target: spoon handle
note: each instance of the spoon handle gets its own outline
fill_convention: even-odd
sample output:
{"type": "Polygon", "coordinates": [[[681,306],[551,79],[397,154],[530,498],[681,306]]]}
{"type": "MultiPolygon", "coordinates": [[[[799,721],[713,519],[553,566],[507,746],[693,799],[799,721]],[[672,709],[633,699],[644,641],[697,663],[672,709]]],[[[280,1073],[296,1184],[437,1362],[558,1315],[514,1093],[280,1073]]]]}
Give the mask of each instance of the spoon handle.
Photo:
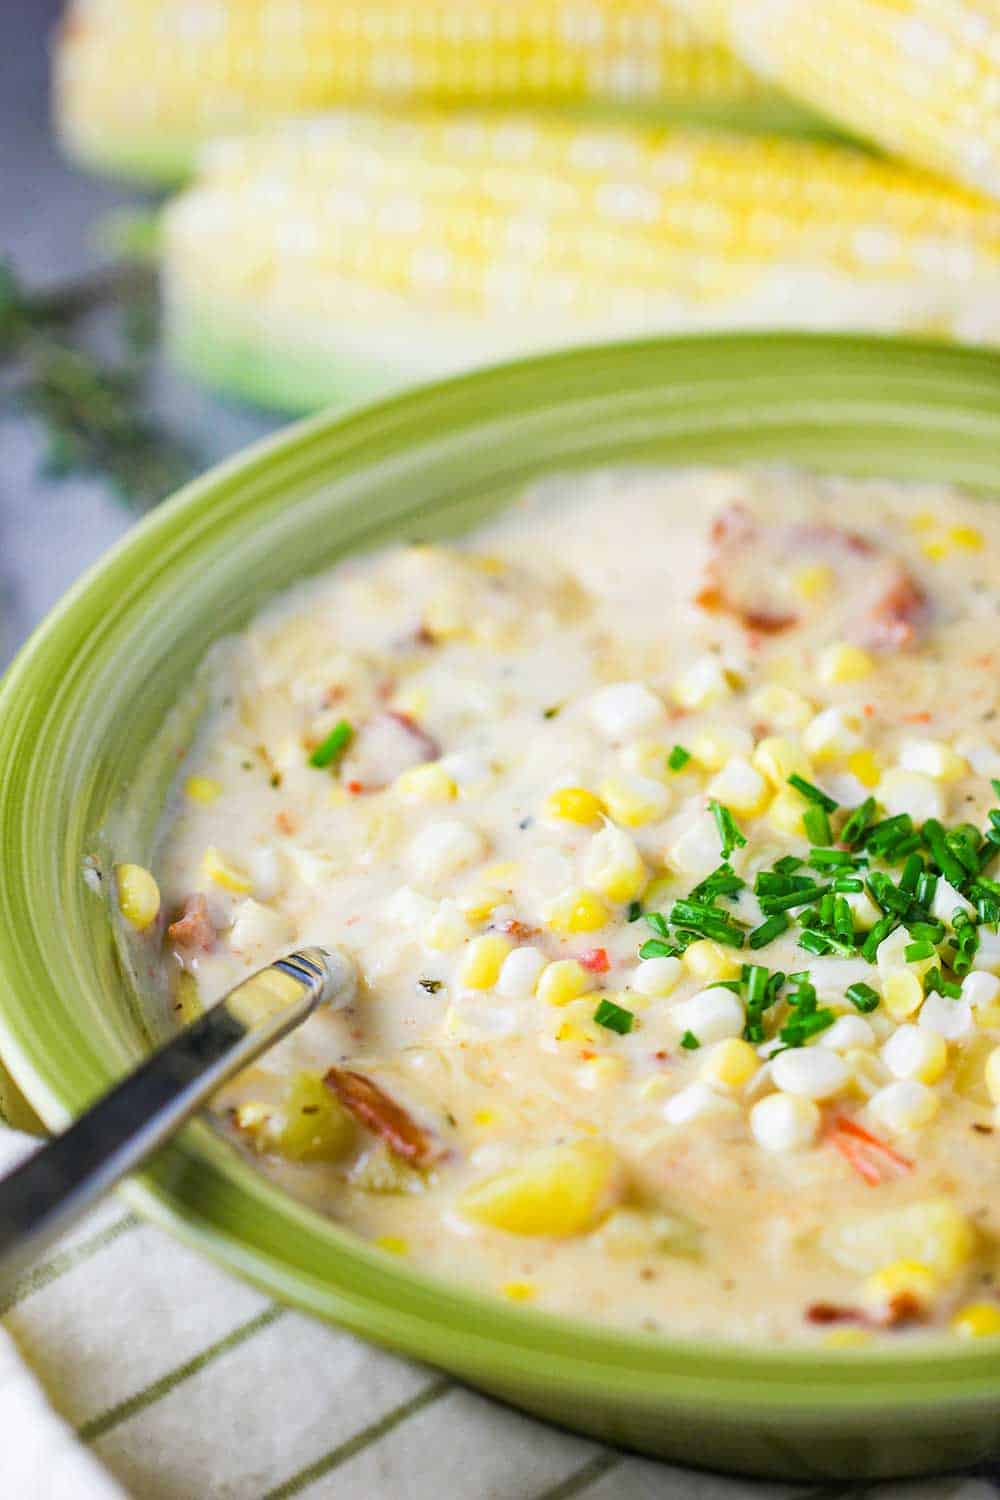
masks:
{"type": "Polygon", "coordinates": [[[0,1181],[0,1286],[7,1287],[38,1253],[126,1175],[137,1168],[207,1101],[218,1087],[309,1016],[321,1004],[349,996],[348,966],[340,955],[315,947],[294,952],[248,978],[179,1032],[89,1108],[71,1126],[0,1181]]]}

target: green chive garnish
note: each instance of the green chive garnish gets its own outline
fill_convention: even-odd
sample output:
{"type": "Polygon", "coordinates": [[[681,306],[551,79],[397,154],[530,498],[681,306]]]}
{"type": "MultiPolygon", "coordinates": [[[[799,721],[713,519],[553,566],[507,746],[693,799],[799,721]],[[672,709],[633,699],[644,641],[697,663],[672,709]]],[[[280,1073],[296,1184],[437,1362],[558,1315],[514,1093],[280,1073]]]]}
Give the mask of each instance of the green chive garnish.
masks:
{"type": "Polygon", "coordinates": [[[686,1030],[680,1038],[680,1046],[687,1050],[697,1050],[701,1044],[699,1040],[690,1030],[686,1030]]]}
{"type": "Polygon", "coordinates": [[[820,789],[795,772],[788,779],[788,784],[792,785],[806,799],[822,808],[825,812],[830,813],[836,811],[839,805],[836,800],[829,796],[820,789]]]}
{"type": "Polygon", "coordinates": [[[907,963],[917,962],[934,956],[936,950],[933,944],[925,939],[908,944],[904,949],[904,958],[907,963]]]}
{"type": "Polygon", "coordinates": [[[748,938],[749,946],[753,949],[758,949],[767,945],[787,930],[790,924],[787,916],[782,912],[777,912],[770,916],[759,926],[751,931],[748,938]]]}
{"type": "Polygon", "coordinates": [[[677,955],[678,949],[672,944],[661,939],[650,939],[643,943],[638,950],[638,956],[642,959],[647,959],[661,957],[673,957],[677,955]]]}
{"type": "Polygon", "coordinates": [[[856,982],[847,987],[845,995],[860,1013],[870,1013],[878,1007],[880,1000],[878,993],[870,986],[863,982],[856,982]]]}
{"type": "Polygon", "coordinates": [[[812,803],[803,814],[803,824],[807,836],[813,845],[828,845],[832,839],[832,833],[828,813],[821,807],[812,803]]]}
{"type": "Polygon", "coordinates": [[[673,772],[679,771],[691,760],[691,753],[680,744],[676,744],[670,752],[667,762],[669,769],[673,772]]]}
{"type": "Polygon", "coordinates": [[[326,768],[341,756],[352,740],[354,733],[352,726],[345,720],[340,720],[327,736],[312,752],[309,757],[309,764],[316,768],[326,768]]]}
{"type": "Polygon", "coordinates": [[[713,798],[708,805],[713,814],[721,842],[721,852],[723,859],[727,860],[735,848],[745,846],[747,842],[746,836],[741,832],[731,811],[713,798]]]}
{"type": "Polygon", "coordinates": [[[635,1019],[634,1013],[625,1008],[605,999],[598,1004],[593,1016],[594,1021],[601,1026],[621,1035],[628,1034],[632,1029],[635,1019]]]}
{"type": "Polygon", "coordinates": [[[865,801],[851,812],[841,832],[841,841],[848,846],[854,846],[861,840],[862,836],[874,817],[876,809],[876,803],[874,797],[868,797],[865,801]]]}
{"type": "Polygon", "coordinates": [[[629,903],[627,910],[627,921],[632,924],[642,916],[642,909],[641,902],[635,900],[629,903]]]}

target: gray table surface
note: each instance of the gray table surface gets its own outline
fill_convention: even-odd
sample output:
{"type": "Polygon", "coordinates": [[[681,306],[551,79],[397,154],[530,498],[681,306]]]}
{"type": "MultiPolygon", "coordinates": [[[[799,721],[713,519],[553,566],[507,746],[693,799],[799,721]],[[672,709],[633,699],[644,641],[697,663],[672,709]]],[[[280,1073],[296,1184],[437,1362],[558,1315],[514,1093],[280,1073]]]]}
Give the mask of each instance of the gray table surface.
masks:
{"type": "MultiPolygon", "coordinates": [[[[140,198],[78,171],[62,159],[51,138],[47,82],[47,39],[61,7],[57,0],[0,0],[0,256],[13,260],[16,271],[32,285],[46,286],[96,265],[94,228],[111,208],[140,198]]],[[[38,470],[45,441],[34,420],[0,417],[0,668],[74,578],[124,531],[134,518],[108,487],[96,478],[45,479],[38,470]]],[[[189,442],[207,466],[279,425],[276,417],[216,400],[165,368],[157,371],[155,386],[156,411],[168,427],[189,442]]]]}

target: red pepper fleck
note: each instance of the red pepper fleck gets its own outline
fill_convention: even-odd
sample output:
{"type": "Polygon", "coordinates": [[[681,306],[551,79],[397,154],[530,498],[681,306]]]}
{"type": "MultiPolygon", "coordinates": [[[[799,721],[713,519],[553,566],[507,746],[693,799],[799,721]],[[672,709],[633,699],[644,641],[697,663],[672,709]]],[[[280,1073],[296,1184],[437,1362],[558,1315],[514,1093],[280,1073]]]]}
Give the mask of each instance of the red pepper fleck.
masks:
{"type": "Polygon", "coordinates": [[[360,781],[352,779],[345,784],[345,788],[348,793],[352,795],[360,795],[363,791],[363,785],[360,781]]]}
{"type": "Polygon", "coordinates": [[[582,967],[592,973],[607,973],[610,968],[610,962],[606,948],[599,947],[587,951],[580,957],[579,961],[582,967]]]}

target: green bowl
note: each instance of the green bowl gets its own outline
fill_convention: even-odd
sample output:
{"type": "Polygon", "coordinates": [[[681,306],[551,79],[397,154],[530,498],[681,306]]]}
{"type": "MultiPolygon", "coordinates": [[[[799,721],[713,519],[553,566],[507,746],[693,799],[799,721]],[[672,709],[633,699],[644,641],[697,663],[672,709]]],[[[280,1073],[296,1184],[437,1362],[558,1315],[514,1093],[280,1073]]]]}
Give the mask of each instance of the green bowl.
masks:
{"type": "MultiPolygon", "coordinates": [[[[841,472],[954,481],[988,493],[1000,489],[1000,362],[990,353],[869,338],[755,335],[673,339],[589,349],[513,364],[414,391],[375,407],[298,426],[203,478],[150,516],[76,586],[29,642],[0,687],[0,1051],[21,1089],[49,1126],[61,1127],[143,1053],[164,1023],[150,977],[121,964],[106,904],[81,879],[83,858],[146,860],[161,798],[193,714],[172,712],[212,638],[242,626],[268,595],[351,551],[390,539],[447,536],[474,524],[543,472],[643,460],[671,464],[784,461],[841,472]]],[[[206,1123],[193,1124],[125,1191],[138,1209],[271,1293],[373,1340],[435,1364],[523,1408],[617,1444],[709,1467],[805,1480],[912,1474],[979,1462],[1000,1447],[1000,1353],[995,1342],[870,1352],[777,1350],[619,1334],[501,1303],[417,1273],[294,1202],[245,1162],[206,1123]]]]}

